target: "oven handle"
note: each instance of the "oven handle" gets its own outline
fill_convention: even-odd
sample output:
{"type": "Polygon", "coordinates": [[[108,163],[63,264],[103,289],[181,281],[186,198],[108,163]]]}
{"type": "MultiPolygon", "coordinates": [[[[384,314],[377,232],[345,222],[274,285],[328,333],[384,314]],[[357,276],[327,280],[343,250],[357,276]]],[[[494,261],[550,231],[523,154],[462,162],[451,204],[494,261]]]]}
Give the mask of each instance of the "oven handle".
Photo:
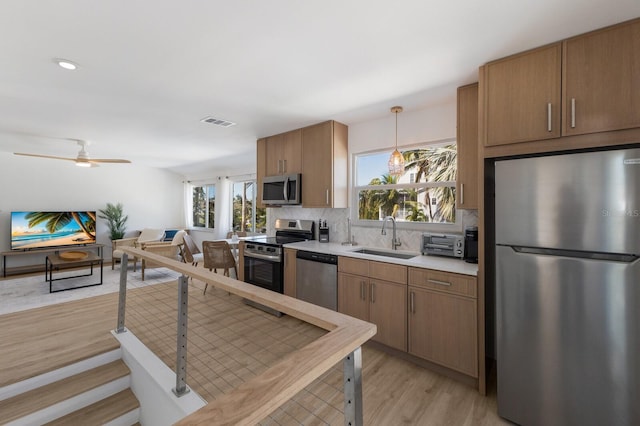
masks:
{"type": "Polygon", "coordinates": [[[281,261],[280,256],[278,255],[267,255],[245,251],[244,254],[245,257],[249,257],[254,258],[270,261],[280,263],[281,261]]]}

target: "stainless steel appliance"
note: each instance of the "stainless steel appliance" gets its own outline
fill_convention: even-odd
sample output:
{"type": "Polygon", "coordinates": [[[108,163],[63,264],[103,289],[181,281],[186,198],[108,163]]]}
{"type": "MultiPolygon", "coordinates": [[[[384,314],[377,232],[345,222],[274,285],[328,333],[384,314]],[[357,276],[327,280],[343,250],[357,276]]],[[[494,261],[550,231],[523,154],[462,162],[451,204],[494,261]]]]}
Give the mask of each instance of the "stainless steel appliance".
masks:
{"type": "Polygon", "coordinates": [[[268,205],[292,205],[301,204],[301,174],[291,174],[287,175],[281,175],[264,177],[262,181],[262,189],[261,193],[262,199],[262,203],[268,205]]]}
{"type": "Polygon", "coordinates": [[[498,414],[512,421],[524,425],[640,425],[640,245],[640,149],[636,148],[495,161],[495,205],[498,414]]]}
{"type": "Polygon", "coordinates": [[[247,241],[245,244],[243,260],[244,264],[244,281],[248,283],[280,293],[284,291],[284,279],[283,275],[284,261],[283,244],[304,241],[314,238],[314,222],[306,220],[284,219],[277,219],[275,225],[276,232],[275,237],[268,237],[247,241]]]}
{"type": "Polygon", "coordinates": [[[296,255],[297,259],[296,270],[296,298],[302,300],[337,311],[337,265],[338,261],[337,256],[329,254],[320,253],[298,250],[296,255]]]}
{"type": "Polygon", "coordinates": [[[454,234],[446,234],[424,233],[422,235],[421,253],[424,255],[436,255],[463,258],[464,253],[464,240],[462,235],[454,234]]]}

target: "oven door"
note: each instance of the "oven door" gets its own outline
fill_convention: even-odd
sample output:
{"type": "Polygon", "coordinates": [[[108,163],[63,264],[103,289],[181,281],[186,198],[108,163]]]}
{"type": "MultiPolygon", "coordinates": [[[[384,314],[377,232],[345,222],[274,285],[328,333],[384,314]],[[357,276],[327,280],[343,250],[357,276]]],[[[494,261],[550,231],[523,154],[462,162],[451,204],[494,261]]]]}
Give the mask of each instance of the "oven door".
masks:
{"type": "Polygon", "coordinates": [[[244,257],[244,281],[251,284],[283,294],[283,264],[280,255],[275,256],[267,255],[260,253],[252,253],[245,250],[244,257]]]}

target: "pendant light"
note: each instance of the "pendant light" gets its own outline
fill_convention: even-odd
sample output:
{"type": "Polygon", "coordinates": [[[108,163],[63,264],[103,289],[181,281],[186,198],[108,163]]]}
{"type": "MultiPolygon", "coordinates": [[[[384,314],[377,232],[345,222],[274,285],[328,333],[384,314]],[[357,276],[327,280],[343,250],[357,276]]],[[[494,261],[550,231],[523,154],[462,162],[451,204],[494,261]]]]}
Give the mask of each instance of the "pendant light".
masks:
{"type": "Polygon", "coordinates": [[[398,151],[397,146],[397,125],[398,113],[402,112],[403,108],[400,106],[395,106],[391,108],[391,112],[396,114],[396,119],[395,145],[395,149],[391,155],[389,159],[388,164],[389,174],[395,177],[399,177],[403,175],[405,171],[404,169],[405,163],[403,155],[398,151]]]}

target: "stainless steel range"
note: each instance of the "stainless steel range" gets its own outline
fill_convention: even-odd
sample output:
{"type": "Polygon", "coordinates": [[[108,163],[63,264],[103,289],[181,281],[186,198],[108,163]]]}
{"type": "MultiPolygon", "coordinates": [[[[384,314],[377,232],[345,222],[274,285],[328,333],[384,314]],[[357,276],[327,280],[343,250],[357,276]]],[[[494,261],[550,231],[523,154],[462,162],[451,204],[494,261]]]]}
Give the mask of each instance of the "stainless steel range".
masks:
{"type": "Polygon", "coordinates": [[[298,242],[314,239],[314,221],[308,220],[286,219],[277,219],[275,225],[276,232],[275,237],[267,237],[246,242],[244,250],[244,281],[254,285],[280,293],[284,293],[284,257],[283,244],[298,242]]]}

